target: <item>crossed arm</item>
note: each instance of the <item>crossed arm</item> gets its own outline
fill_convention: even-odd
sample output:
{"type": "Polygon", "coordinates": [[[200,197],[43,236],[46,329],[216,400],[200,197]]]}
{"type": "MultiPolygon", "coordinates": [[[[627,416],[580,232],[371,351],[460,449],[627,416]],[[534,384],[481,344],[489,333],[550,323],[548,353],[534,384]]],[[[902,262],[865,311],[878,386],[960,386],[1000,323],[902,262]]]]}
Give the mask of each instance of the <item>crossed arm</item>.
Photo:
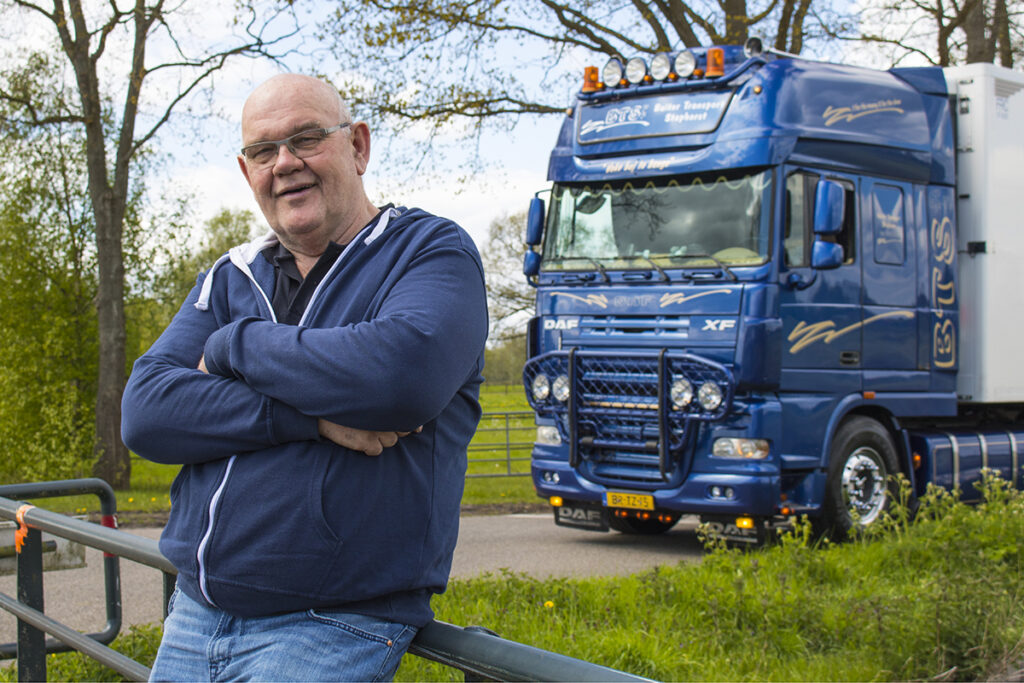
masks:
{"type": "Polygon", "coordinates": [[[125,391],[123,406],[123,437],[131,449],[150,460],[176,464],[201,462],[266,448],[290,441],[325,439],[363,453],[376,454],[437,417],[473,372],[486,336],[486,301],[480,269],[469,255],[456,249],[441,249],[417,258],[406,277],[390,288],[372,320],[330,328],[300,328],[253,318],[217,321],[214,312],[193,309],[198,286],[163,335],[137,363],[125,391]]]}
{"type": "MultiPolygon", "coordinates": [[[[422,426],[412,431],[386,431],[364,430],[336,424],[319,417],[317,423],[319,435],[340,446],[372,456],[380,455],[384,449],[395,445],[399,438],[422,431],[422,426]]],[[[201,373],[209,374],[205,361],[205,355],[199,359],[198,369],[201,373]]]]}

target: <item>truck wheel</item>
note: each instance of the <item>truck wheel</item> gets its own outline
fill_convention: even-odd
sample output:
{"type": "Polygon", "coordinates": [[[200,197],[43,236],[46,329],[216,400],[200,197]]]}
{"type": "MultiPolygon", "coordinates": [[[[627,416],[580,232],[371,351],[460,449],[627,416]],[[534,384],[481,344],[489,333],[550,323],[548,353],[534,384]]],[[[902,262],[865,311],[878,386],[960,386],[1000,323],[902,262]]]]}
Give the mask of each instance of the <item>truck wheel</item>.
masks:
{"type": "Polygon", "coordinates": [[[673,527],[678,520],[678,516],[669,522],[662,521],[657,519],[650,519],[644,520],[633,518],[620,518],[611,516],[608,521],[610,527],[616,531],[626,534],[635,535],[654,535],[664,533],[673,527]]]}
{"type": "Polygon", "coordinates": [[[830,453],[829,467],[823,513],[823,531],[837,541],[846,540],[855,529],[864,528],[876,522],[891,503],[897,491],[893,476],[899,472],[895,447],[891,435],[880,423],[867,417],[855,416],[843,423],[836,433],[830,453]]]}

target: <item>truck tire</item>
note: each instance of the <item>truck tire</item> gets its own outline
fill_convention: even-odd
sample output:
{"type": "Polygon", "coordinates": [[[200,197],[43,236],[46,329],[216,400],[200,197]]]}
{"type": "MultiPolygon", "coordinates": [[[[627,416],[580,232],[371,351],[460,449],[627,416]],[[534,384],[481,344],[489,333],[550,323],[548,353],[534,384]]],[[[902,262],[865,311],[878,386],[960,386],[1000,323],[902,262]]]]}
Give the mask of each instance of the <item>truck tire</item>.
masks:
{"type": "Polygon", "coordinates": [[[609,525],[612,529],[621,533],[633,535],[654,535],[664,533],[673,527],[678,520],[678,517],[669,522],[653,519],[644,520],[632,518],[619,518],[611,516],[608,521],[609,525]]]}
{"type": "Polygon", "coordinates": [[[890,505],[897,491],[893,476],[899,472],[895,445],[889,432],[878,421],[862,416],[854,416],[843,423],[837,431],[831,447],[821,530],[837,542],[849,538],[856,530],[865,528],[876,522],[890,505]]]}

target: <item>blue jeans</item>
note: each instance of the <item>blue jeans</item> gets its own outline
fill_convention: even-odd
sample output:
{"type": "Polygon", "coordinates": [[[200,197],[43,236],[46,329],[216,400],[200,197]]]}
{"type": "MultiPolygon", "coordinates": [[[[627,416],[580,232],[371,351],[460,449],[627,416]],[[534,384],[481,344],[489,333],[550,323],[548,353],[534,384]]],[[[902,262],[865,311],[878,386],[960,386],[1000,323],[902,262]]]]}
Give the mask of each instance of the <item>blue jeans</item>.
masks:
{"type": "Polygon", "coordinates": [[[238,618],[195,601],[177,589],[171,599],[170,613],[164,624],[164,634],[151,675],[150,681],[379,681],[392,679],[402,657],[416,633],[416,628],[371,617],[334,610],[312,610],[265,617],[238,618]]]}

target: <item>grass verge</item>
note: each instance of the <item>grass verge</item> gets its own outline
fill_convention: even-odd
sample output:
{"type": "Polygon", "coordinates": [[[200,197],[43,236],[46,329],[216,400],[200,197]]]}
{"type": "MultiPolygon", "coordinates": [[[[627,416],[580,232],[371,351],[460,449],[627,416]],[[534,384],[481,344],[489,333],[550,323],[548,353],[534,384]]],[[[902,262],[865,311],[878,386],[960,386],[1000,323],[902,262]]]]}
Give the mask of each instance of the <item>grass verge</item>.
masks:
{"type": "MultiPolygon", "coordinates": [[[[913,524],[899,513],[866,536],[842,545],[815,544],[805,523],[772,547],[748,552],[713,548],[700,565],[678,564],[627,577],[537,580],[511,572],[452,582],[447,593],[433,600],[438,619],[462,625],[479,624],[495,630],[503,637],[660,680],[797,681],[1004,680],[1024,667],[1024,496],[996,479],[985,483],[983,503],[970,507],[939,491],[928,494],[913,524]]],[[[51,657],[51,680],[118,680],[77,654],[51,657]]],[[[403,681],[461,681],[461,673],[412,657],[406,657],[396,679],[403,681]]],[[[151,657],[156,644],[156,631],[145,630],[126,635],[124,647],[151,657]]]]}

